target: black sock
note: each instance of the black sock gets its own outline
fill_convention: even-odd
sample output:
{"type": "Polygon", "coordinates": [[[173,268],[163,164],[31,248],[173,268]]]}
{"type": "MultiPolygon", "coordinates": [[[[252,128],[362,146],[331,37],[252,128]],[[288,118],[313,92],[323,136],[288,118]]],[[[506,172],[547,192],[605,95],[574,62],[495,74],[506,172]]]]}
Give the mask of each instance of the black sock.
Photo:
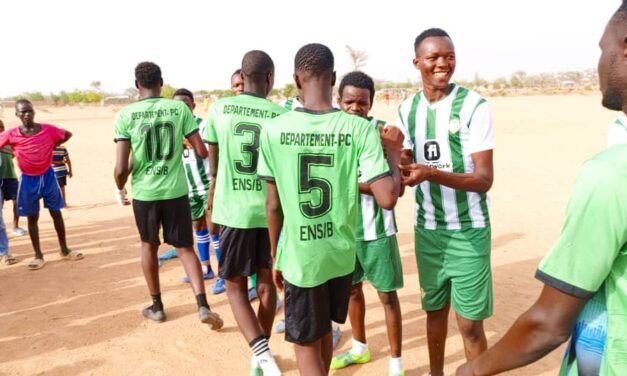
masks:
{"type": "Polygon", "coordinates": [[[196,296],[197,303],[199,308],[202,307],[210,308],[209,307],[206,297],[206,295],[205,293],[201,293],[197,295],[196,296]]]}
{"type": "Polygon", "coordinates": [[[153,303],[152,306],[153,313],[158,311],[163,310],[163,304],[161,300],[161,294],[159,293],[157,294],[151,295],[153,303]]]}

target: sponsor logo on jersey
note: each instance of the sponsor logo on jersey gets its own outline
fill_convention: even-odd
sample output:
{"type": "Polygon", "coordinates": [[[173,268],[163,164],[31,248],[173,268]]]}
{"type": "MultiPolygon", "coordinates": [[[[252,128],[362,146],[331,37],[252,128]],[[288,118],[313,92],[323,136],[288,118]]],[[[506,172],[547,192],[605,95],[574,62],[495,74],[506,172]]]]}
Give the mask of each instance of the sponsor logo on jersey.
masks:
{"type": "Polygon", "coordinates": [[[432,140],[430,141],[426,141],[424,144],[424,157],[426,161],[435,161],[439,160],[441,155],[440,151],[440,147],[437,141],[432,140]]]}

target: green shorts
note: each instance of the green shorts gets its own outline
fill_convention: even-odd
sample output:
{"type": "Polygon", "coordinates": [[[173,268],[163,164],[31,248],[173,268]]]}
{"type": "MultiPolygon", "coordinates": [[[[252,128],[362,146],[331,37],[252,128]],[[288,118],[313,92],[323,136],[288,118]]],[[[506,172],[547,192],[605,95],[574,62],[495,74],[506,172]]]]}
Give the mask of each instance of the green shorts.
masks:
{"type": "Polygon", "coordinates": [[[368,280],[378,292],[390,292],[395,291],[403,287],[403,276],[402,265],[396,235],[395,235],[371,241],[357,241],[356,246],[356,260],[352,280],[352,285],[368,280]]]}
{"type": "Polygon", "coordinates": [[[428,230],[421,228],[415,228],[415,247],[422,297],[422,306],[425,311],[433,311],[441,309],[450,302],[453,308],[460,316],[472,320],[483,320],[491,316],[493,311],[493,293],[490,261],[491,247],[491,228],[472,228],[460,230],[428,230]]]}
{"type": "Polygon", "coordinates": [[[207,197],[203,195],[195,195],[189,198],[190,207],[191,211],[191,216],[192,220],[197,220],[204,216],[206,212],[207,206],[207,197]]]}

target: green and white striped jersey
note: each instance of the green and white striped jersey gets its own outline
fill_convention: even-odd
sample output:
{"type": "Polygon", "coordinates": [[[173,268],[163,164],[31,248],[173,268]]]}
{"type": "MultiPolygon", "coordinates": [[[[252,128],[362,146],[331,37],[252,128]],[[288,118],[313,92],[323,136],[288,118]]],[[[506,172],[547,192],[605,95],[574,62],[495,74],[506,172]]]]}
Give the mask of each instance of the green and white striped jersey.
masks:
{"type": "Polygon", "coordinates": [[[610,146],[627,143],[627,117],[625,113],[621,113],[608,127],[608,134],[607,145],[610,146]]]}
{"type": "MultiPolygon", "coordinates": [[[[191,149],[184,149],[182,156],[185,174],[189,191],[188,195],[190,198],[197,197],[207,197],[209,189],[210,178],[208,158],[202,159],[198,158],[193,148],[191,149]]],[[[201,118],[196,116],[194,117],[199,127],[199,131],[201,135],[204,134],[204,130],[206,126],[206,122],[201,118]]]]}
{"type": "Polygon", "coordinates": [[[293,110],[297,108],[302,108],[303,106],[298,96],[290,98],[289,98],[279,104],[282,107],[288,110],[293,110]]]}
{"type": "MultiPolygon", "coordinates": [[[[471,154],[495,148],[493,124],[490,108],[486,100],[475,92],[453,84],[449,95],[434,103],[430,103],[421,91],[404,101],[399,108],[397,123],[405,135],[404,148],[412,150],[415,162],[428,165],[443,171],[458,173],[471,173],[474,168],[471,154]]],[[[481,228],[489,226],[489,199],[486,193],[467,192],[447,187],[436,183],[425,181],[414,188],[416,203],[415,226],[427,229],[442,229],[453,230],[465,228],[481,228]]]]}
{"type": "MultiPolygon", "coordinates": [[[[394,211],[380,208],[372,195],[360,194],[360,204],[358,208],[358,220],[356,228],[356,239],[359,241],[372,241],[391,236],[397,233],[397,229],[394,211]]],[[[376,128],[380,126],[386,126],[386,122],[372,117],[369,122],[376,128]]],[[[359,182],[365,183],[360,174],[359,182]]]]}

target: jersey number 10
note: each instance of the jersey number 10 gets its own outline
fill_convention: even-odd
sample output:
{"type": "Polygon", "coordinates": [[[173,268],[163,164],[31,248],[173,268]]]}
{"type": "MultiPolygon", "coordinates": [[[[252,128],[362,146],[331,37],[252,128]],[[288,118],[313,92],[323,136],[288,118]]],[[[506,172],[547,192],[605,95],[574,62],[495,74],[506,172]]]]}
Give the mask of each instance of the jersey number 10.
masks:
{"type": "Polygon", "coordinates": [[[148,161],[159,160],[169,160],[173,157],[174,149],[174,141],[173,124],[170,122],[160,122],[153,124],[148,124],[144,125],[146,141],[146,157],[148,161]]]}

